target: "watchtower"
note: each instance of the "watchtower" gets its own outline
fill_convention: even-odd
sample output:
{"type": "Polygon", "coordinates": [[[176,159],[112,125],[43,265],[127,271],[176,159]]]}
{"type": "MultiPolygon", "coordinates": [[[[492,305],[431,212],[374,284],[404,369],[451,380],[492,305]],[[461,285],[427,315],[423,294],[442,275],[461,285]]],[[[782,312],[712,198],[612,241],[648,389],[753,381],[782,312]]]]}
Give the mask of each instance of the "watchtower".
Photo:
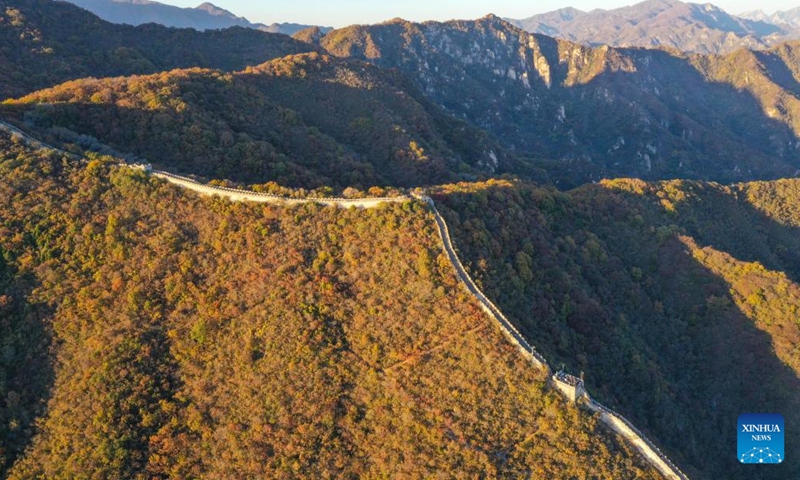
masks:
{"type": "Polygon", "coordinates": [[[584,382],[581,374],[581,378],[565,373],[562,369],[555,373],[552,378],[557,389],[563,393],[571,402],[577,402],[582,397],[588,395],[584,386],[584,382]]]}

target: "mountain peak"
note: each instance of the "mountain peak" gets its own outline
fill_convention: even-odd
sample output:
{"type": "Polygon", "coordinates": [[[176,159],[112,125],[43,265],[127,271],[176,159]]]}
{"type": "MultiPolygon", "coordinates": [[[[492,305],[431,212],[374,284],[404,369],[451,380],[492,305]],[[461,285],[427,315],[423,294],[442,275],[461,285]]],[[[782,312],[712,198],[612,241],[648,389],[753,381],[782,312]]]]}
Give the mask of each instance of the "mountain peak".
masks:
{"type": "Polygon", "coordinates": [[[312,26],[301,30],[294,33],[292,37],[298,40],[315,45],[319,45],[324,33],[320,27],[316,26],[312,26]]]}
{"type": "Polygon", "coordinates": [[[518,27],[506,19],[500,17],[492,13],[490,13],[475,21],[479,23],[482,22],[492,25],[517,29],[518,27]]]}
{"type": "Polygon", "coordinates": [[[645,1],[632,5],[632,7],[674,7],[679,6],[684,4],[684,2],[677,0],[645,0],[645,1]]]}
{"type": "Polygon", "coordinates": [[[564,7],[551,12],[552,13],[557,15],[564,20],[571,20],[577,17],[586,13],[584,11],[577,9],[573,7],[564,7]]]}
{"type": "Polygon", "coordinates": [[[205,2],[194,8],[197,10],[201,10],[213,15],[222,15],[236,17],[233,13],[227,10],[221,8],[209,2],[205,2]]]}
{"type": "Polygon", "coordinates": [[[796,7],[792,9],[784,11],[778,11],[771,14],[767,14],[762,9],[741,13],[739,17],[750,20],[763,22],[781,27],[786,27],[800,29],[800,7],[796,7]]]}
{"type": "Polygon", "coordinates": [[[763,9],[758,9],[750,11],[744,12],[737,16],[744,18],[748,18],[756,20],[762,20],[768,18],[768,16],[763,9]]]}

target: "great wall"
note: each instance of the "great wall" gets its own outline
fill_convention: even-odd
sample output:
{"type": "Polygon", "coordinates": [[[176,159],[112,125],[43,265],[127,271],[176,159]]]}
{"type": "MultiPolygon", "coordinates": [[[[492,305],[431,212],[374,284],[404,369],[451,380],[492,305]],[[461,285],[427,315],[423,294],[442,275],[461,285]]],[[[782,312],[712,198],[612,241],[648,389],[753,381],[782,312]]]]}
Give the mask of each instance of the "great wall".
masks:
{"type": "Polygon", "coordinates": [[[265,193],[224,187],[212,186],[198,182],[192,179],[162,171],[149,170],[152,175],[163,179],[171,183],[205,195],[216,195],[227,198],[233,201],[243,201],[284,205],[296,205],[306,203],[315,203],[329,206],[367,208],[373,208],[383,203],[392,202],[400,203],[412,200],[406,196],[350,199],[346,198],[322,197],[294,198],[286,197],[265,193]]]}
{"type": "Polygon", "coordinates": [[[579,383],[582,393],[571,398],[565,393],[563,382],[558,374],[553,374],[545,359],[535,350],[504,315],[477,286],[464,268],[454,248],[447,224],[430,197],[416,196],[430,205],[436,221],[444,249],[460,280],[479,302],[484,311],[497,322],[503,332],[516,347],[537,367],[545,370],[557,389],[571,400],[585,405],[592,411],[598,414],[601,421],[628,441],[668,480],[688,480],[688,478],[674,463],[628,420],[592,399],[583,387],[583,380],[579,383]]]}
{"type": "MultiPolygon", "coordinates": [[[[655,468],[668,480],[689,480],[687,476],[648,438],[624,417],[591,398],[583,386],[583,380],[558,372],[554,374],[546,361],[504,315],[500,309],[482,292],[465,269],[456,252],[445,220],[436,207],[433,199],[425,195],[413,194],[413,198],[408,196],[355,199],[322,197],[310,198],[293,198],[252,191],[207,185],[192,179],[162,171],[158,171],[142,166],[136,166],[154,176],[176,185],[203,195],[224,197],[234,201],[266,203],[280,205],[293,205],[311,203],[340,207],[373,208],[386,202],[402,203],[417,200],[427,204],[433,214],[443,249],[454,269],[457,277],[478,302],[485,313],[495,321],[503,333],[534,366],[543,370],[556,389],[571,401],[597,414],[602,422],[625,439],[655,468]]],[[[74,154],[47,144],[34,138],[10,124],[0,121],[0,130],[20,139],[36,148],[49,149],[74,158],[81,158],[74,154]]]]}

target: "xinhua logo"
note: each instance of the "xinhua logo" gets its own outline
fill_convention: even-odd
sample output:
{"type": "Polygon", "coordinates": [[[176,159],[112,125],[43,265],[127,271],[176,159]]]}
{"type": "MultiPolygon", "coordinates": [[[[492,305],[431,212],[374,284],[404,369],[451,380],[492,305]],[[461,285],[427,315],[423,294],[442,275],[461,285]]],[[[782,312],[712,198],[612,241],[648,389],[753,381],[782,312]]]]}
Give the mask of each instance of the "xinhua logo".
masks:
{"type": "Polygon", "coordinates": [[[742,414],[738,420],[738,451],[737,455],[741,464],[780,464],[785,460],[784,453],[784,419],[782,415],[776,414],[742,414]]]}

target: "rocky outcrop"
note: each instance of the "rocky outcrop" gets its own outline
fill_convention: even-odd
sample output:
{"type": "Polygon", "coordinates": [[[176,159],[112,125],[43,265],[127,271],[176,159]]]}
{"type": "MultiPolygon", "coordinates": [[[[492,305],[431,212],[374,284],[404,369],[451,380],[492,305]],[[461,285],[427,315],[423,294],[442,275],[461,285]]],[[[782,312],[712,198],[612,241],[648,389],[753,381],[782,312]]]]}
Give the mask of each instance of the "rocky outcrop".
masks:
{"type": "Polygon", "coordinates": [[[686,178],[711,180],[725,183],[793,176],[800,166],[798,142],[800,104],[797,100],[796,42],[752,54],[758,61],[748,61],[740,51],[727,55],[689,55],[673,50],[590,46],[524,31],[491,14],[475,21],[413,23],[398,19],[380,25],[354,26],[330,32],[319,43],[333,55],[356,58],[403,72],[425,95],[454,115],[490,132],[510,151],[541,161],[554,183],[565,188],[607,177],[633,177],[651,180],[686,178]]]}

